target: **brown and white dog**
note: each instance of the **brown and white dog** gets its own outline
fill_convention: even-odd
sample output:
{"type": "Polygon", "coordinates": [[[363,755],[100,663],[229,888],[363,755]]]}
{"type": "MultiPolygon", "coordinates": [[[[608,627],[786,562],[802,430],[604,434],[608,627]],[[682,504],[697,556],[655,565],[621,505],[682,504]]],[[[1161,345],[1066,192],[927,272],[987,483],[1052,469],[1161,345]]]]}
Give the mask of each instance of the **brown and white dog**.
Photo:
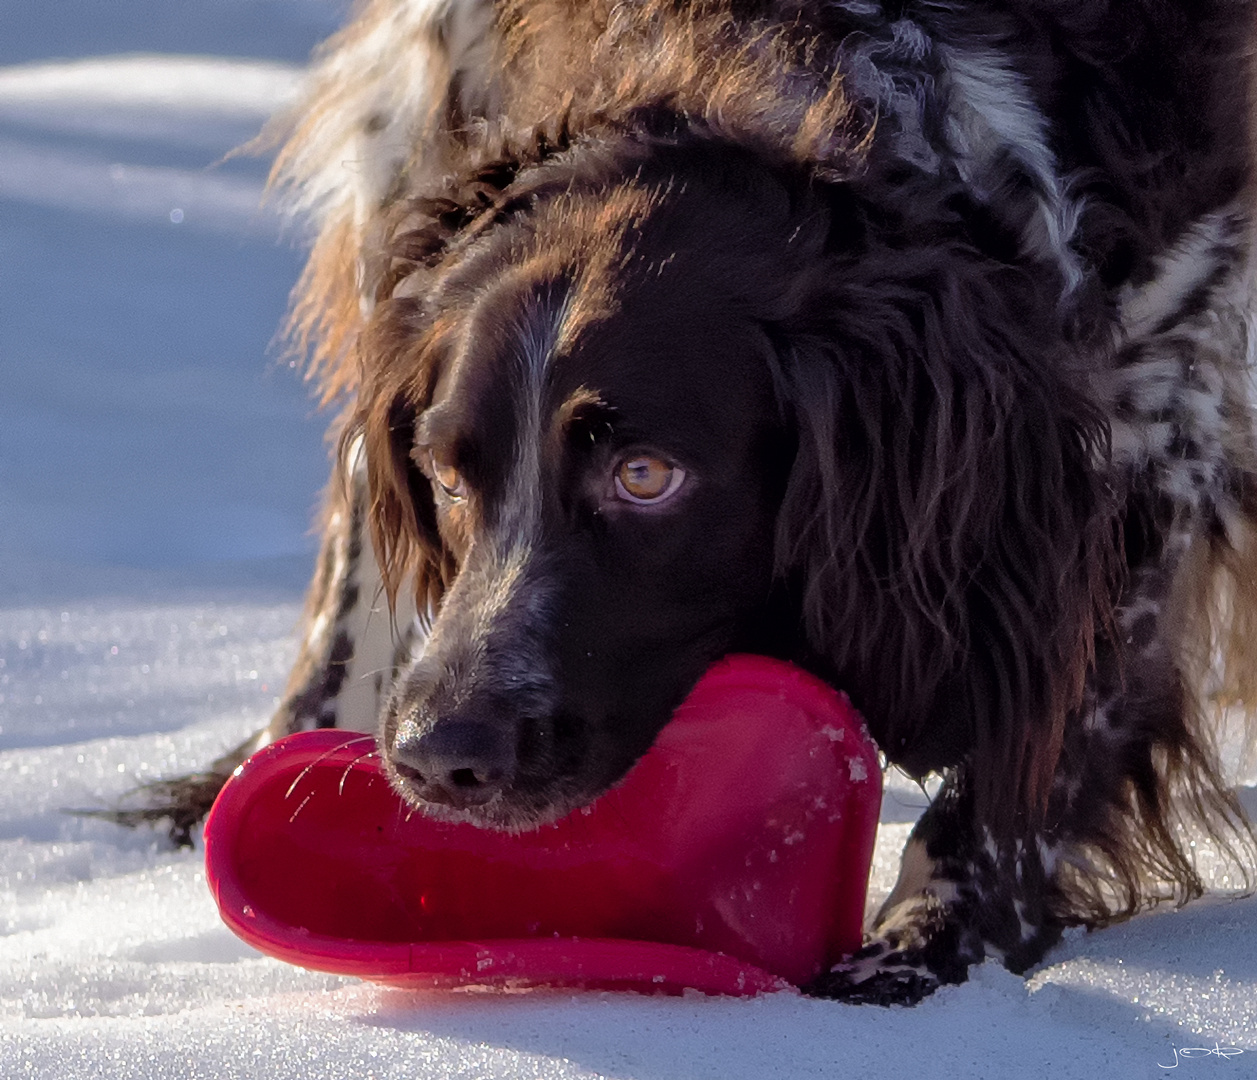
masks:
{"type": "MultiPolygon", "coordinates": [[[[849,1000],[911,1002],[991,954],[1023,972],[1072,924],[1093,925],[1202,890],[1189,848],[1193,828],[1245,855],[1250,836],[1206,733],[1210,711],[1253,703],[1257,669],[1257,395],[1254,391],[1252,55],[1257,4],[1247,0],[373,0],[324,50],[276,171],[319,230],[293,319],[327,399],[349,403],[300,661],[281,709],[259,742],[314,725],[378,726],[380,750],[397,790],[413,804],[494,827],[526,828],[591,800],[628,771],[708,664],[732,649],[767,653],[800,663],[851,694],[890,764],[946,780],[909,842],[899,883],[857,954],[809,989],[849,1000]]],[[[221,777],[175,790],[176,829],[185,830],[221,777]]]]}

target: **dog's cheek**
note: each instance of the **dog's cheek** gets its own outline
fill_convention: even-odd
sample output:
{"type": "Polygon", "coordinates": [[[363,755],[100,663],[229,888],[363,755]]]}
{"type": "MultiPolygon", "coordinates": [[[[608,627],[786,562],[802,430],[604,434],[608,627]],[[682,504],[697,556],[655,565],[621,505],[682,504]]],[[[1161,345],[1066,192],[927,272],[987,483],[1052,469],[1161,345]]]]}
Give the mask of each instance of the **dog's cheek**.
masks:
{"type": "MultiPolygon", "coordinates": [[[[595,574],[573,580],[556,622],[562,718],[570,730],[555,734],[562,754],[564,741],[575,751],[564,755],[594,794],[619,780],[641,756],[707,667],[726,651],[737,631],[730,611],[721,612],[704,589],[691,596],[686,581],[670,591],[660,580],[660,567],[645,567],[637,580],[623,584],[606,575],[595,574]]],[[[676,569],[681,577],[689,572],[684,568],[676,569]]]]}
{"type": "Polygon", "coordinates": [[[761,479],[751,474],[740,487],[734,484],[700,490],[676,519],[636,540],[627,560],[632,566],[627,586],[638,625],[650,628],[642,644],[667,643],[674,649],[684,652],[689,646],[726,633],[732,637],[745,621],[753,619],[766,601],[773,579],[776,506],[761,479]]]}
{"type": "Polygon", "coordinates": [[[549,561],[556,583],[549,627],[555,636],[564,718],[580,728],[579,738],[588,746],[577,769],[594,794],[621,779],[650,745],[709,665],[749,638],[748,627],[760,625],[772,588],[775,507],[767,479],[757,475],[751,436],[722,442],[733,461],[718,483],[706,475],[668,511],[642,513],[626,506],[608,506],[591,528],[554,530],[549,537],[555,548],[549,561]]]}

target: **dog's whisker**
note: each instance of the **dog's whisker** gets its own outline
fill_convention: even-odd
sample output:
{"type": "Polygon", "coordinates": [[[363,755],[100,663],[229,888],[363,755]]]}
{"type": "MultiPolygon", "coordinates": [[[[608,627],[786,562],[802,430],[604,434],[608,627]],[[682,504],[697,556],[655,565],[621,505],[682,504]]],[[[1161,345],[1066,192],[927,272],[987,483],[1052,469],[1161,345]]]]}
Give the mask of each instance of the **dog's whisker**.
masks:
{"type": "Polygon", "coordinates": [[[378,751],[373,750],[359,756],[348,763],[342,772],[338,785],[338,794],[343,796],[344,792],[344,787],[348,777],[356,766],[362,762],[378,756],[378,751]]]}
{"type": "Polygon", "coordinates": [[[291,797],[298,784],[315,768],[330,757],[341,752],[345,747],[352,746],[367,741],[374,743],[374,736],[364,735],[347,740],[339,745],[324,752],[314,759],[301,769],[285,792],[285,799],[291,797]]]}
{"type": "Polygon", "coordinates": [[[313,797],[313,793],[311,793],[306,795],[294,810],[289,819],[289,824],[294,823],[297,817],[313,797]]]}

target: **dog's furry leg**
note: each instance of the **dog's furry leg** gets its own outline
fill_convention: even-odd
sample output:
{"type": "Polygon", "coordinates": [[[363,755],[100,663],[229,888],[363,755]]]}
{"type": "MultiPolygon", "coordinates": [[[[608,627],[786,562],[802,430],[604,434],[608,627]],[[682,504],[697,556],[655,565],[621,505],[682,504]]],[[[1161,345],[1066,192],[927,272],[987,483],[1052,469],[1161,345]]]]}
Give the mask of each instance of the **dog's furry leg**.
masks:
{"type": "Polygon", "coordinates": [[[898,884],[876,917],[864,947],[805,988],[811,994],[857,1003],[912,1004],[944,984],[965,982],[969,967],[990,955],[999,955],[1016,972],[1035,962],[1059,937],[1062,924],[1046,902],[1049,890],[1043,861],[1038,850],[1017,842],[1015,853],[1005,853],[975,824],[972,799],[961,770],[949,778],[915,828],[904,851],[898,884]]]}
{"type": "Polygon", "coordinates": [[[1227,791],[1194,728],[1194,716],[1163,611],[1185,537],[1173,537],[1155,562],[1133,573],[1116,617],[1115,642],[1101,642],[1083,706],[1069,720],[1045,822],[1006,841],[979,819],[961,767],[952,774],[914,830],[906,848],[897,885],[875,919],[866,946],[811,985],[810,992],[849,1001],[894,1004],[913,1003],[943,984],[965,982],[969,966],[993,955],[1018,974],[1039,962],[1067,925],[1101,925],[1166,899],[1184,902],[1203,892],[1181,824],[1196,828],[1233,852],[1250,839],[1240,806],[1227,791]]]}
{"type": "Polygon", "coordinates": [[[380,575],[367,532],[367,492],[364,461],[359,447],[352,447],[344,456],[346,475],[331,483],[323,530],[323,541],[303,620],[300,650],[281,701],[267,729],[269,737],[259,745],[298,731],[330,727],[374,733],[383,698],[387,694],[398,659],[407,654],[417,633],[415,610],[408,590],[397,597],[397,608],[391,614],[381,587],[380,575]]]}
{"type": "Polygon", "coordinates": [[[398,610],[391,617],[380,587],[379,571],[366,532],[367,491],[360,455],[352,450],[345,456],[347,476],[334,475],[329,486],[316,571],[308,592],[300,636],[300,650],[280,703],[267,726],[196,774],[145,784],[126,801],[134,804],[96,814],[127,826],[166,823],[172,843],[189,847],[193,830],[208,813],[220,789],[240,762],[269,743],[296,732],[331,726],[374,733],[383,695],[387,694],[398,659],[409,652],[419,632],[407,591],[398,598],[398,610]]]}

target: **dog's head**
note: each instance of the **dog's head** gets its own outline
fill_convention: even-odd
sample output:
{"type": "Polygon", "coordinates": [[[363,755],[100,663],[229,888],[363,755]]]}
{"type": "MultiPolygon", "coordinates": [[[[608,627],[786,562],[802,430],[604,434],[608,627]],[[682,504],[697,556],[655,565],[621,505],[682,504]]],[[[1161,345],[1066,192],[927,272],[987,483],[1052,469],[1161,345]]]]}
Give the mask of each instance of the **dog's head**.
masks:
{"type": "Polygon", "coordinates": [[[992,217],[917,193],[908,179],[875,175],[839,184],[693,131],[684,137],[607,140],[477,169],[440,197],[398,204],[384,244],[379,302],[361,342],[363,379],[351,436],[365,436],[376,547],[389,585],[412,584],[434,621],[423,652],[403,665],[383,722],[382,745],[393,781],[407,799],[494,826],[527,827],[588,801],[626,774],[709,663],[736,648],[799,660],[849,690],[889,757],[919,771],[954,763],[978,746],[1029,786],[1040,780],[1052,738],[1026,736],[1026,714],[1048,720],[1079,687],[1099,581],[1095,528],[1097,431],[1057,347],[1061,335],[1048,271],[1022,263],[1008,229],[992,217]]]}

